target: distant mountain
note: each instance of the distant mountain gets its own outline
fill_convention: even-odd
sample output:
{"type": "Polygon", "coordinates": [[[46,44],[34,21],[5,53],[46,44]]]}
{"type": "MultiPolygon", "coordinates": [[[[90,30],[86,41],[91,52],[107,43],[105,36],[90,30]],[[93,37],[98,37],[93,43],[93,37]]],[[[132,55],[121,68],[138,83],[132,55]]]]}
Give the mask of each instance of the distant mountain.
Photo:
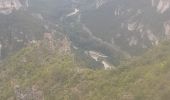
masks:
{"type": "MultiPolygon", "coordinates": [[[[2,31],[1,34],[6,35],[12,32],[18,34],[23,32],[25,35],[29,35],[29,40],[37,40],[37,36],[39,37],[43,37],[43,34],[46,32],[54,33],[54,31],[68,36],[71,41],[74,48],[79,51],[83,51],[79,54],[84,54],[91,51],[99,53],[103,55],[107,56],[107,62],[111,63],[116,66],[119,65],[122,59],[127,59],[136,56],[140,55],[146,51],[151,47],[158,44],[162,41],[169,39],[170,29],[170,7],[169,9],[170,1],[168,0],[118,0],[80,0],[82,1],[76,0],[10,0],[5,2],[2,0],[0,3],[1,6],[0,9],[1,14],[0,17],[5,17],[5,19],[0,19],[0,28],[5,28],[9,31],[2,31]],[[11,28],[11,23],[9,26],[8,21],[17,24],[19,21],[26,24],[20,24],[15,28],[11,28]],[[25,22],[19,18],[23,16],[27,16],[24,20],[30,19],[29,22],[25,22]],[[17,32],[13,30],[18,30],[23,26],[26,27],[17,32]],[[9,21],[16,17],[20,20],[9,21]],[[10,9],[10,13],[2,13],[5,11],[10,9]],[[16,15],[17,16],[8,18],[9,16],[16,15]],[[34,26],[34,30],[29,26],[34,26]],[[17,14],[22,12],[22,15],[17,14]],[[30,23],[29,25],[25,23],[30,23]],[[9,27],[8,30],[6,27],[9,27]]],[[[1,39],[1,42],[9,40],[10,39],[1,39]]],[[[18,38],[20,36],[15,36],[18,38]]]]}
{"type": "MultiPolygon", "coordinates": [[[[133,0],[118,0],[120,1],[115,0],[99,1],[97,0],[92,3],[92,0],[91,2],[86,0],[87,3],[81,5],[81,3],[76,5],[75,9],[79,9],[78,13],[70,17],[70,16],[65,19],[64,20],[67,25],[69,20],[71,24],[75,23],[79,23],[78,25],[81,26],[83,31],[82,34],[90,34],[90,37],[94,39],[93,40],[97,38],[103,40],[101,41],[106,42],[114,47],[123,51],[131,55],[138,55],[142,52],[146,50],[148,48],[159,43],[160,40],[163,40],[169,38],[169,34],[170,30],[169,29],[170,25],[169,18],[170,17],[169,6],[170,1],[166,0],[141,0],[137,1],[133,0]]],[[[77,29],[77,24],[76,24],[75,26],[77,29]]],[[[74,12],[74,7],[73,10],[74,12]]]]}
{"type": "Polygon", "coordinates": [[[114,56],[113,52],[119,51],[121,53],[130,56],[135,56],[139,55],[144,52],[149,48],[155,45],[159,44],[160,41],[164,40],[169,39],[170,29],[170,14],[169,10],[170,0],[141,0],[137,1],[133,0],[92,0],[94,1],[88,0],[80,0],[82,1],[74,0],[53,0],[47,1],[39,0],[35,0],[30,2],[31,7],[30,9],[42,14],[46,19],[51,21],[51,22],[62,26],[67,34],[69,35],[71,40],[77,47],[82,48],[86,50],[92,50],[103,53],[108,56],[113,55],[114,56]],[[39,4],[44,6],[35,6],[39,4]]]}

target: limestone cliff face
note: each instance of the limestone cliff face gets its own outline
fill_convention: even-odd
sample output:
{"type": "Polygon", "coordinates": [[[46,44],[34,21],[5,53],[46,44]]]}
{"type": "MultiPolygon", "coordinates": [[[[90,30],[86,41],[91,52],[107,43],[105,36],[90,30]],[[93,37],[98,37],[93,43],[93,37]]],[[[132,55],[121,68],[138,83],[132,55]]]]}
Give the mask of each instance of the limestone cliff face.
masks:
{"type": "Polygon", "coordinates": [[[167,11],[170,7],[170,0],[151,0],[152,7],[156,8],[158,12],[163,13],[167,11]]]}
{"type": "MultiPolygon", "coordinates": [[[[109,50],[114,48],[119,51],[123,51],[126,53],[133,55],[138,55],[139,53],[138,51],[143,52],[147,49],[154,45],[156,45],[163,39],[170,38],[170,0],[53,0],[49,1],[35,0],[31,0],[32,4],[38,4],[30,7],[41,10],[36,12],[44,13],[41,15],[46,15],[50,19],[52,23],[59,23],[66,27],[64,30],[67,30],[70,37],[73,42],[74,43],[83,48],[88,48],[92,49],[92,48],[96,50],[96,45],[101,45],[105,48],[100,48],[103,52],[106,48],[106,44],[109,45],[109,50]],[[39,4],[43,4],[43,9],[37,5],[39,4]],[[49,11],[51,13],[45,13],[49,11]],[[76,33],[75,30],[79,32],[76,33]],[[73,31],[69,29],[73,29],[73,31]]],[[[104,51],[107,52],[109,51],[104,51]]]]}
{"type": "Polygon", "coordinates": [[[24,6],[28,7],[28,0],[0,0],[0,13],[4,14],[8,14],[12,13],[13,10],[18,10],[22,7],[24,6]]]}
{"type": "MultiPolygon", "coordinates": [[[[169,40],[170,34],[170,0],[98,0],[92,1],[84,0],[84,2],[92,2],[90,3],[83,3],[84,5],[79,6],[79,13],[75,16],[69,17],[78,21],[74,23],[80,22],[78,23],[83,25],[81,26],[86,26],[86,29],[84,33],[90,34],[100,39],[105,41],[110,44],[120,48],[120,49],[129,53],[133,55],[134,53],[135,55],[139,53],[135,51],[140,51],[142,52],[154,45],[157,45],[163,38],[163,40],[168,38],[169,40]]],[[[81,4],[80,2],[79,5],[81,4]]]]}
{"type": "MultiPolygon", "coordinates": [[[[8,14],[12,13],[12,11],[21,9],[29,6],[29,9],[25,9],[33,14],[29,14],[37,16],[42,21],[48,21],[50,24],[57,25],[62,28],[67,35],[69,39],[76,47],[88,50],[92,50],[103,53],[108,56],[118,54],[117,52],[120,52],[124,54],[129,55],[135,56],[146,51],[149,47],[156,45],[161,41],[165,39],[170,39],[170,0],[0,0],[0,14],[8,14]]],[[[37,32],[32,32],[32,27],[27,27],[28,31],[24,31],[25,29],[24,27],[21,32],[28,37],[32,37],[37,32]],[[30,31],[32,33],[30,36],[30,31]]],[[[20,28],[22,26],[26,27],[28,25],[27,24],[19,25],[11,31],[16,30],[17,32],[12,33],[20,33],[20,28]]],[[[63,44],[63,48],[66,48],[65,44],[63,44]]],[[[5,31],[3,34],[10,33],[5,31]]],[[[5,28],[1,28],[6,30],[6,27],[4,23],[5,28]]],[[[46,22],[44,26],[48,26],[46,22]]],[[[19,20],[18,22],[24,22],[19,20]]],[[[18,18],[23,18],[22,16],[18,18]]],[[[32,20],[30,18],[29,22],[32,20]]]]}

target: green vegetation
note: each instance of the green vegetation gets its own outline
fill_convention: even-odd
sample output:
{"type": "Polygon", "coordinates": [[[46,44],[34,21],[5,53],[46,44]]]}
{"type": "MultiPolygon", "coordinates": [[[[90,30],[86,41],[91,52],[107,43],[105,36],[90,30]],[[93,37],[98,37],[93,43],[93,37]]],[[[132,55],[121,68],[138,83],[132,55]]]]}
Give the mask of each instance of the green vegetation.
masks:
{"type": "Polygon", "coordinates": [[[118,70],[94,70],[80,66],[79,66],[78,62],[74,61],[72,56],[70,55],[59,54],[57,51],[49,53],[48,49],[44,48],[41,46],[39,47],[31,46],[24,49],[14,56],[8,59],[1,65],[0,70],[0,100],[169,100],[170,86],[170,79],[169,81],[170,73],[170,43],[164,43],[152,49],[142,57],[128,64],[120,66],[118,70]]]}

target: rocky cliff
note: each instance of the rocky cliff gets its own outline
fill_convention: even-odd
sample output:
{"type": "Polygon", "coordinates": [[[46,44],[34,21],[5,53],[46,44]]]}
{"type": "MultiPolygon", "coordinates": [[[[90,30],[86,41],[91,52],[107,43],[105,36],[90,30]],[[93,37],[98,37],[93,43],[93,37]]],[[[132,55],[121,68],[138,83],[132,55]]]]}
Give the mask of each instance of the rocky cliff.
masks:
{"type": "MultiPolygon", "coordinates": [[[[55,31],[59,28],[63,29],[61,33],[67,34],[71,41],[75,46],[84,50],[85,51],[94,51],[99,52],[105,55],[110,59],[121,58],[124,54],[128,57],[137,56],[143,53],[151,47],[160,43],[160,41],[170,39],[170,0],[119,0],[84,0],[79,1],[77,0],[49,0],[51,1],[43,0],[26,0],[14,0],[6,2],[1,1],[1,5],[6,4],[6,7],[10,12],[23,7],[29,7],[23,12],[33,16],[29,18],[35,17],[46,23],[43,23],[44,28],[50,31],[51,27],[55,27],[55,31]]],[[[21,29],[24,30],[29,30],[26,32],[22,32],[27,35],[30,35],[26,37],[36,38],[28,33],[33,33],[31,28],[29,27],[21,29]]],[[[1,22],[3,27],[7,25],[1,22]]],[[[2,12],[7,11],[2,9],[1,9],[2,12]]],[[[7,32],[3,32],[2,34],[7,34],[7,32]]],[[[18,12],[22,12],[19,9],[18,12]]],[[[0,7],[5,7],[4,5],[0,7]]],[[[21,27],[19,25],[17,28],[21,27]]],[[[36,34],[38,32],[33,32],[36,34]]]]}
{"type": "Polygon", "coordinates": [[[0,0],[0,13],[4,14],[8,14],[12,13],[13,10],[18,10],[22,7],[28,7],[28,0],[0,0]]]}

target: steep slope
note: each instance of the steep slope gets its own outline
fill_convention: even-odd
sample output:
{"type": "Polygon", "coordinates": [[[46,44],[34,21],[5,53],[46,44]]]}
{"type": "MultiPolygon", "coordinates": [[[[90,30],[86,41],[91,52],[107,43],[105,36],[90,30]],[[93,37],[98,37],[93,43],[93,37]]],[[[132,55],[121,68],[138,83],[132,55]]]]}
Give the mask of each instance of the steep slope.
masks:
{"type": "Polygon", "coordinates": [[[112,99],[121,100],[169,100],[170,85],[169,75],[170,77],[170,51],[170,43],[163,43],[163,44],[150,50],[147,54],[131,63],[125,66],[121,66],[120,69],[107,71],[103,70],[94,70],[86,68],[79,66],[79,63],[74,61],[73,57],[69,54],[61,55],[58,51],[54,52],[49,52],[49,49],[41,45],[33,45],[20,51],[18,54],[10,58],[1,64],[0,71],[0,100],[65,100],[63,99],[70,100],[114,100],[112,99]]]}
{"type": "Polygon", "coordinates": [[[9,15],[0,15],[0,43],[2,46],[1,50],[0,48],[1,54],[0,58],[2,58],[2,59],[14,52],[19,50],[27,43],[33,40],[38,40],[42,38],[45,31],[44,25],[42,21],[39,19],[33,16],[29,12],[23,11],[15,11],[9,15]]]}
{"type": "MultiPolygon", "coordinates": [[[[93,51],[101,53],[108,57],[109,59],[124,58],[132,56],[136,56],[140,55],[146,51],[151,47],[157,45],[160,41],[165,40],[169,38],[170,30],[170,13],[169,15],[170,7],[169,9],[170,1],[168,0],[119,0],[120,1],[114,0],[80,0],[82,1],[74,0],[30,0],[28,10],[31,12],[40,14],[44,19],[49,21],[55,25],[63,28],[65,34],[66,32],[70,39],[75,46],[86,51],[93,51]]],[[[120,62],[115,61],[114,65],[116,65],[120,62]]]]}
{"type": "MultiPolygon", "coordinates": [[[[80,7],[78,6],[80,10],[79,13],[71,17],[67,18],[68,19],[70,20],[70,18],[73,20],[72,22],[84,24],[81,26],[84,27],[85,26],[87,30],[89,31],[85,30],[88,35],[90,31],[91,34],[94,34],[90,36],[96,37],[111,45],[120,49],[126,52],[131,55],[138,55],[142,52],[143,52],[150,47],[158,44],[160,40],[169,38],[169,16],[170,18],[169,11],[169,5],[170,1],[168,0],[137,0],[139,1],[133,0],[108,0],[99,7],[95,8],[95,4],[97,4],[99,0],[93,2],[94,6],[90,6],[91,3],[82,5],[80,7]]],[[[87,1],[85,2],[91,2],[89,1],[85,0],[87,1]]]]}
{"type": "MultiPolygon", "coordinates": [[[[128,58],[140,55],[146,51],[151,47],[155,45],[159,44],[160,41],[165,40],[169,38],[170,30],[170,13],[169,15],[170,7],[169,9],[170,1],[168,0],[118,0],[120,1],[114,0],[80,0],[82,1],[74,0],[12,0],[0,0],[0,13],[10,9],[10,13],[4,16],[5,13],[1,13],[0,17],[6,17],[1,19],[0,18],[1,26],[0,27],[2,31],[1,33],[6,35],[12,32],[19,35],[20,32],[26,35],[30,38],[34,38],[34,40],[37,40],[37,35],[42,34],[45,29],[45,32],[58,31],[58,29],[62,29],[62,33],[67,34],[74,46],[75,46],[79,49],[84,50],[84,52],[91,52],[89,51],[97,52],[104,55],[108,57],[106,60],[116,66],[120,64],[121,59],[128,58]],[[16,24],[19,22],[23,22],[17,26],[12,26],[8,24],[16,24]],[[5,28],[9,31],[4,31],[5,28]],[[22,15],[17,13],[21,13],[22,11],[22,15]],[[13,23],[7,23],[11,21],[13,23]],[[25,24],[29,22],[29,25],[25,24]],[[15,31],[19,29],[21,31],[15,31]],[[34,36],[36,33],[36,37],[34,36]],[[19,18],[22,17],[22,19],[19,18]]],[[[2,41],[6,41],[10,39],[6,39],[2,41]]],[[[5,43],[0,43],[1,45],[5,43]]],[[[1,47],[4,48],[4,45],[1,47]]]]}

